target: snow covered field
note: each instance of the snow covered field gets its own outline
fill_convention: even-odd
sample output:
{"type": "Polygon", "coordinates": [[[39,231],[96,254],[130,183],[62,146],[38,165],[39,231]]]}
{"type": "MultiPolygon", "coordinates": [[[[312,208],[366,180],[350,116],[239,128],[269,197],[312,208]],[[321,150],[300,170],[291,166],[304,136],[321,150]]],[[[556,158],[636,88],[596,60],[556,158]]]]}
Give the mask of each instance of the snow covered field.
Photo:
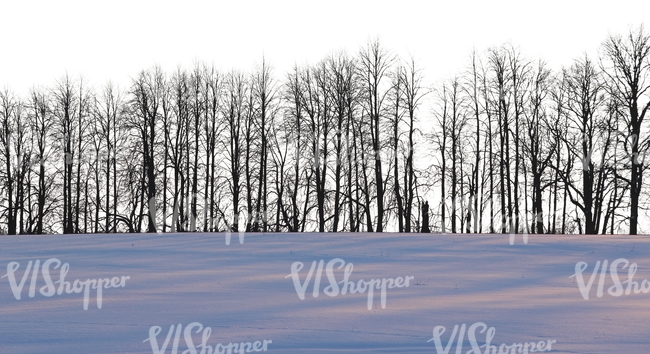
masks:
{"type": "Polygon", "coordinates": [[[650,278],[650,236],[531,236],[525,245],[519,235],[511,246],[508,235],[308,234],[247,234],[242,245],[235,234],[227,246],[224,234],[135,235],[26,236],[0,238],[0,316],[0,353],[191,353],[211,352],[228,352],[309,353],[444,353],[442,346],[453,354],[472,351],[469,328],[479,321],[495,329],[476,333],[475,345],[484,345],[489,331],[493,334],[490,345],[522,353],[542,341],[536,351],[547,351],[546,343],[552,343],[551,353],[646,353],[650,344],[650,292],[650,283],[642,281],[650,278]],[[639,283],[638,291],[625,294],[628,284],[624,282],[633,263],[638,265],[632,280],[639,283]],[[447,348],[456,324],[463,335],[462,351],[457,351],[459,332],[447,348]],[[439,339],[433,341],[436,326],[446,327],[439,339]],[[585,262],[583,274],[574,277],[578,262],[585,262]],[[68,270],[59,295],[61,268],[68,270]],[[98,279],[103,286],[101,297],[92,282],[98,279]],[[615,260],[618,277],[611,274],[610,266],[615,260]],[[87,311],[84,307],[84,289],[88,288],[87,311]],[[607,259],[605,271],[594,267],[607,259]],[[349,293],[353,286],[366,292],[349,293]],[[184,330],[194,322],[186,339],[184,330]],[[368,286],[373,286],[373,296],[369,298],[368,286]],[[383,309],[381,286],[385,289],[383,309]],[[205,336],[206,347],[199,346],[205,336]],[[623,259],[631,263],[626,269],[623,259]],[[312,277],[306,282],[313,265],[312,277]]]}

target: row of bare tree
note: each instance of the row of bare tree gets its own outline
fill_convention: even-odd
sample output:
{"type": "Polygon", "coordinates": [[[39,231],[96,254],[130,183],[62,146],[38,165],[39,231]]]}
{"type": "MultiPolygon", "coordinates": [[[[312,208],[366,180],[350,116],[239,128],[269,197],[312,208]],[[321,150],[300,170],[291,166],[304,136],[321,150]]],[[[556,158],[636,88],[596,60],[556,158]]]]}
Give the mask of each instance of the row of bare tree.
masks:
{"type": "Polygon", "coordinates": [[[98,91],[66,75],[51,88],[36,88],[22,98],[7,90],[0,93],[0,232],[10,234],[210,231],[235,230],[257,232],[394,231],[578,233],[638,233],[639,215],[648,199],[642,192],[645,153],[650,143],[644,122],[650,103],[650,37],[640,28],[624,36],[610,36],[603,44],[597,61],[585,56],[556,73],[542,61],[529,60],[511,45],[472,54],[467,71],[434,87],[426,87],[416,60],[403,61],[374,40],[353,56],[339,51],[312,65],[297,66],[279,80],[265,61],[251,72],[221,72],[205,63],[167,73],[158,67],[140,72],[126,90],[109,83],[98,91]]]}
{"type": "Polygon", "coordinates": [[[438,160],[436,174],[439,191],[443,198],[437,224],[442,232],[579,233],[591,234],[625,232],[637,235],[640,212],[647,210],[648,193],[642,194],[642,178],[647,166],[643,163],[650,143],[644,122],[650,103],[650,40],[642,27],[623,36],[610,36],[603,44],[596,62],[585,55],[558,72],[552,72],[545,62],[527,59],[513,46],[494,47],[482,55],[473,53],[466,72],[442,84],[437,90],[434,114],[439,129],[433,136],[438,160]]]}

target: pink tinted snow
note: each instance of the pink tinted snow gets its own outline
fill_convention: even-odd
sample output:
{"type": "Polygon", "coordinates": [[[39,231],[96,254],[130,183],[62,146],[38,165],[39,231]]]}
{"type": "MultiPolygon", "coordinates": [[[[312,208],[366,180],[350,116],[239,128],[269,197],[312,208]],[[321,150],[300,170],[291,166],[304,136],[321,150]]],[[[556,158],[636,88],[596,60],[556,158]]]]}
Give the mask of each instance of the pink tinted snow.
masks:
{"type": "MultiPolygon", "coordinates": [[[[246,234],[244,245],[236,241],[226,246],[224,234],[28,236],[0,238],[0,276],[5,275],[11,261],[20,264],[14,275],[19,284],[29,261],[57,259],[70,265],[65,281],[110,278],[128,276],[124,286],[103,288],[101,310],[97,307],[96,290],[90,291],[88,310],[84,310],[84,294],[72,292],[45,296],[39,291],[46,283],[41,271],[36,275],[33,298],[29,293],[34,272],[27,275],[18,301],[7,276],[0,279],[0,353],[153,353],[148,334],[153,326],[162,327],[156,341],[161,346],[172,325],[184,327],[195,322],[211,329],[207,345],[269,341],[267,353],[437,353],[431,333],[436,325],[447,328],[440,338],[446,347],[455,325],[483,323],[495,330],[491,345],[555,341],[552,353],[643,353],[650,342],[650,293],[630,291],[614,297],[616,281],[609,268],[612,262],[623,259],[637,266],[633,279],[642,288],[644,279],[650,279],[650,238],[646,236],[624,236],[530,235],[526,245],[519,236],[511,246],[508,235],[313,234],[246,234]],[[412,276],[409,286],[387,288],[383,310],[380,291],[375,289],[371,311],[367,309],[368,293],[327,295],[327,262],[338,258],[354,266],[348,280],[356,282],[412,276]],[[316,266],[301,301],[290,276],[293,262],[305,264],[298,274],[302,286],[314,261],[318,264],[323,259],[318,298],[313,293],[318,271],[316,266]],[[586,285],[593,276],[588,301],[582,296],[575,273],[578,262],[587,263],[581,279],[586,285]],[[596,263],[608,260],[608,268],[595,270],[596,263]]],[[[625,282],[630,267],[618,262],[618,281],[625,282]]],[[[189,349],[182,332],[177,343],[178,354],[189,349]]],[[[344,269],[333,268],[336,282],[343,281],[344,269]]],[[[195,346],[201,343],[202,334],[195,331],[190,335],[195,346]]],[[[465,332],[462,353],[473,349],[465,332]]],[[[485,345],[486,333],[476,333],[477,345],[485,345]]],[[[49,269],[53,282],[59,280],[59,269],[49,269]]],[[[172,353],[174,335],[164,353],[172,353]]],[[[457,342],[453,342],[448,353],[456,353],[457,342]]]]}

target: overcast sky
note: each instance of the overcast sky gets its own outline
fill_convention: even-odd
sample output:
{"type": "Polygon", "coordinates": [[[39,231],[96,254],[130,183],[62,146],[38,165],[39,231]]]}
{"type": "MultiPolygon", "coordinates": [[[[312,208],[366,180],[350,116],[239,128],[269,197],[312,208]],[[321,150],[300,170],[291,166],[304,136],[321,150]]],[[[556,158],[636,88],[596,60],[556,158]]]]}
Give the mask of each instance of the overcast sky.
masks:
{"type": "Polygon", "coordinates": [[[344,49],[354,53],[371,38],[379,37],[385,46],[403,57],[414,56],[425,70],[426,82],[432,83],[453,75],[463,68],[473,47],[479,50],[509,42],[519,47],[529,57],[545,59],[554,68],[566,65],[586,51],[594,54],[609,33],[624,33],[650,17],[650,1],[533,1],[432,1],[357,1],[351,0],[305,1],[91,1],[49,1],[1,0],[0,11],[0,85],[22,93],[35,85],[49,85],[66,72],[72,75],[82,75],[96,87],[110,79],[124,86],[142,69],[158,64],[171,71],[178,65],[190,67],[195,60],[205,61],[225,70],[232,68],[249,70],[265,56],[275,68],[276,76],[281,79],[292,65],[316,62],[334,50],[344,49]]]}

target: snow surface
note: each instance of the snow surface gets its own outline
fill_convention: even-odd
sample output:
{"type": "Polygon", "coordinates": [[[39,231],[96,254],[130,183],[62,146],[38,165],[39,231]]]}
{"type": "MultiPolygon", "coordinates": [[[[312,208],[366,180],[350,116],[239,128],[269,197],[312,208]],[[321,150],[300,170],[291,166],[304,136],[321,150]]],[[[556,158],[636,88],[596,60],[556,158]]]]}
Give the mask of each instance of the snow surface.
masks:
{"type": "MultiPolygon", "coordinates": [[[[224,234],[167,234],[44,236],[0,237],[0,276],[5,275],[10,262],[19,262],[16,278],[19,283],[29,260],[57,258],[70,266],[66,281],[129,276],[124,288],[103,289],[103,308],[97,309],[95,290],[91,290],[88,310],[83,309],[83,294],[41,295],[38,290],[45,284],[42,272],[38,274],[35,297],[28,295],[32,275],[28,275],[19,301],[14,297],[8,277],[0,278],[0,353],[152,353],[148,332],[153,325],[163,327],[157,341],[160,346],[172,325],[199,322],[212,330],[208,345],[271,340],[267,353],[437,353],[431,336],[435,326],[447,327],[441,341],[446,344],[455,325],[483,322],[497,330],[492,345],[556,340],[552,353],[647,353],[650,337],[650,294],[639,293],[614,297],[606,292],[613,283],[609,274],[605,279],[605,295],[596,297],[597,278],[586,301],[583,297],[573,276],[577,262],[586,262],[585,281],[589,280],[596,262],[624,258],[639,265],[634,280],[650,279],[650,236],[629,236],[531,235],[526,245],[519,235],[511,246],[508,235],[363,234],[247,234],[242,245],[235,234],[230,245],[226,245],[224,234]],[[373,310],[366,309],[368,293],[327,296],[322,292],[329,283],[323,269],[319,298],[312,295],[315,273],[306,291],[304,300],[300,300],[290,275],[293,262],[305,263],[299,278],[303,282],[313,261],[337,259],[354,264],[351,281],[414,276],[409,287],[388,289],[386,309],[381,309],[379,291],[375,290],[373,310]]],[[[177,354],[188,349],[181,335],[177,354]]],[[[59,269],[50,271],[53,281],[59,280],[59,269]]],[[[472,350],[466,336],[462,353],[472,350]]],[[[335,271],[337,282],[343,279],[343,269],[335,271]]],[[[485,344],[485,333],[477,336],[478,344],[485,344]]],[[[622,281],[627,278],[627,271],[618,270],[622,281]]],[[[195,345],[201,342],[201,334],[194,334],[195,345]]],[[[457,353],[455,343],[449,353],[457,353]]],[[[172,353],[171,342],[165,353],[172,353]]]]}

